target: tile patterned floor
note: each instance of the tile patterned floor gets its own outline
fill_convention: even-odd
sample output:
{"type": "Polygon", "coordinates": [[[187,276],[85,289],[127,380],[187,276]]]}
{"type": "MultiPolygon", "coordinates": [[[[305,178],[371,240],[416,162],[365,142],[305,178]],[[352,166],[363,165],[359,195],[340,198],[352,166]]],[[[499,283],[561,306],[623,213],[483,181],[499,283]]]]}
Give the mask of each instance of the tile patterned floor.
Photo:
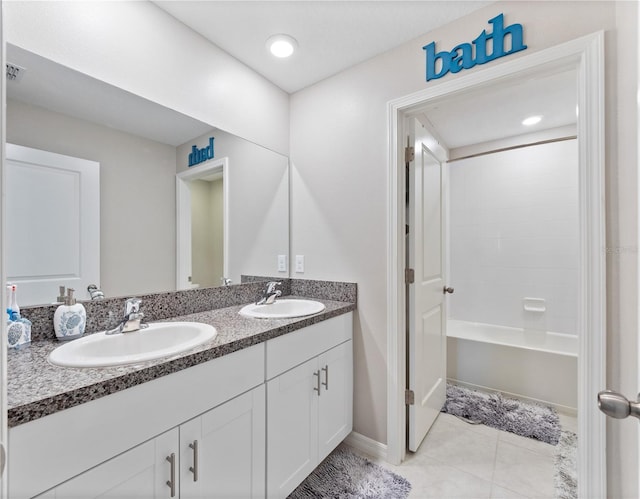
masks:
{"type": "MultiPolygon", "coordinates": [[[[444,498],[471,499],[554,498],[554,446],[528,438],[522,437],[482,425],[473,425],[466,423],[451,415],[441,413],[417,453],[409,453],[406,460],[401,466],[394,466],[377,459],[372,460],[408,479],[413,486],[409,499],[444,498]]],[[[561,415],[561,422],[565,430],[576,431],[576,418],[561,415]]]]}

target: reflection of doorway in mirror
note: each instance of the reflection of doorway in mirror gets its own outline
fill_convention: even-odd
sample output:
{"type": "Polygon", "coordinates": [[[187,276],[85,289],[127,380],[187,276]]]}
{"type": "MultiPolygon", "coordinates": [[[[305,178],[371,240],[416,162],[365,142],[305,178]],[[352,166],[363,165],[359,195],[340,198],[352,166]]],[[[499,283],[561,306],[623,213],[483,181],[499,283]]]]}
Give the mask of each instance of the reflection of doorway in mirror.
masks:
{"type": "Polygon", "coordinates": [[[220,285],[224,274],[223,241],[223,183],[222,172],[216,178],[210,179],[196,180],[189,183],[191,192],[192,242],[191,252],[192,256],[192,286],[209,287],[220,285]]]}
{"type": "Polygon", "coordinates": [[[228,158],[221,158],[189,169],[176,175],[176,192],[177,276],[177,290],[205,287],[218,286],[222,284],[221,277],[228,277],[228,205],[229,199],[228,158]]]}

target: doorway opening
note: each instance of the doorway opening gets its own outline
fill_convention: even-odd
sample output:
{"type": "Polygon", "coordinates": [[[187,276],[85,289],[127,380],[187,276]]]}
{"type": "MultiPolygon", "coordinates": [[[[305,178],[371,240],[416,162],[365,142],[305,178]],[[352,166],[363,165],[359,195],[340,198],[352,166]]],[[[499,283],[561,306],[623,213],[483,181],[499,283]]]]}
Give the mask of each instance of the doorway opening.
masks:
{"type": "MultiPolygon", "coordinates": [[[[390,157],[389,258],[388,272],[389,288],[388,356],[389,360],[388,395],[388,436],[387,459],[397,465],[404,459],[407,428],[405,416],[405,395],[408,343],[404,334],[395,334],[406,329],[405,306],[406,302],[404,257],[405,251],[405,196],[404,148],[409,131],[408,120],[423,115],[427,123],[440,112],[447,116],[455,102],[462,102],[466,105],[461,114],[467,120],[480,115],[473,110],[474,102],[482,104],[482,95],[492,88],[502,89],[505,98],[507,86],[535,80],[545,75],[557,75],[571,69],[575,77],[573,86],[578,102],[576,125],[578,144],[578,281],[576,329],[578,333],[577,398],[579,447],[578,452],[579,496],[605,495],[605,429],[595,401],[596,393],[604,387],[605,329],[604,255],[601,249],[604,245],[603,173],[604,169],[603,106],[603,34],[599,33],[576,40],[446,82],[389,104],[390,157]]],[[[459,157],[476,154],[460,146],[459,157]]],[[[541,302],[534,300],[527,304],[531,309],[540,308],[541,302]]]]}
{"type": "Polygon", "coordinates": [[[176,254],[177,290],[225,285],[229,275],[228,262],[228,204],[229,200],[228,171],[228,158],[222,158],[190,169],[176,175],[176,195],[177,249],[176,254]]]}

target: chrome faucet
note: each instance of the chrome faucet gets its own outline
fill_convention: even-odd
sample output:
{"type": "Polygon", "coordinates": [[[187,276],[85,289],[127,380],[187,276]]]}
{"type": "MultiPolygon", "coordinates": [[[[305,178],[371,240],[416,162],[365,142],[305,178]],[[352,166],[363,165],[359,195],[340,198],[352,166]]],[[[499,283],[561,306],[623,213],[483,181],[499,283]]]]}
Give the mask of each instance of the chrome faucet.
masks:
{"type": "Polygon", "coordinates": [[[274,281],[268,282],[264,292],[262,298],[255,303],[258,305],[268,304],[272,304],[275,302],[276,298],[282,295],[282,291],[276,289],[276,286],[280,285],[283,283],[274,281]]]}
{"type": "Polygon", "coordinates": [[[142,300],[138,298],[128,298],[125,303],[125,312],[124,317],[118,325],[114,328],[105,332],[108,335],[131,332],[137,331],[148,327],[148,324],[144,324],[141,322],[145,315],[139,310],[142,300]]]}

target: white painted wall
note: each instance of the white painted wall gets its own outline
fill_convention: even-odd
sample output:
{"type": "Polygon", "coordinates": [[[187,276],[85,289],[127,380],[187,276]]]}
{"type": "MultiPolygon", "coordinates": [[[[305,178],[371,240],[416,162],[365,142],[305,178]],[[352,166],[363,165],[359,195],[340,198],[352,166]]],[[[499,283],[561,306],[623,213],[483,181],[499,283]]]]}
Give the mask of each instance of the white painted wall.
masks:
{"type": "Polygon", "coordinates": [[[121,2],[28,1],[3,3],[6,41],[118,87],[285,154],[289,148],[288,125],[288,94],[197,34],[150,2],[143,1],[121,2]]]}
{"type": "MultiPolygon", "coordinates": [[[[607,263],[608,351],[608,385],[632,395],[637,392],[637,181],[637,113],[634,107],[637,90],[637,4],[633,2],[516,2],[501,1],[292,95],[291,100],[292,214],[292,255],[305,254],[306,278],[353,280],[358,283],[359,301],[354,334],[355,377],[354,430],[382,443],[386,442],[386,302],[387,130],[386,102],[425,88],[425,66],[423,46],[435,40],[445,48],[474,39],[491,18],[503,11],[506,22],[523,23],[528,49],[505,59],[509,60],[600,30],[606,30],[606,135],[607,243],[610,249],[607,263]]],[[[614,497],[637,497],[637,421],[608,422],[608,452],[609,496],[614,497]]],[[[456,78],[450,74],[432,85],[456,78]]],[[[483,70],[481,65],[469,71],[483,70]]]]}
{"type": "Polygon", "coordinates": [[[7,142],[100,162],[100,282],[95,284],[100,285],[107,296],[119,296],[175,290],[176,235],[175,184],[176,148],[99,125],[14,101],[8,101],[7,106],[7,142]]]}
{"type": "Polygon", "coordinates": [[[579,276],[578,164],[577,140],[572,140],[528,147],[456,161],[449,164],[450,242],[448,284],[456,289],[448,301],[450,319],[577,335],[579,276]],[[545,311],[526,311],[524,297],[545,299],[545,311]]]}

